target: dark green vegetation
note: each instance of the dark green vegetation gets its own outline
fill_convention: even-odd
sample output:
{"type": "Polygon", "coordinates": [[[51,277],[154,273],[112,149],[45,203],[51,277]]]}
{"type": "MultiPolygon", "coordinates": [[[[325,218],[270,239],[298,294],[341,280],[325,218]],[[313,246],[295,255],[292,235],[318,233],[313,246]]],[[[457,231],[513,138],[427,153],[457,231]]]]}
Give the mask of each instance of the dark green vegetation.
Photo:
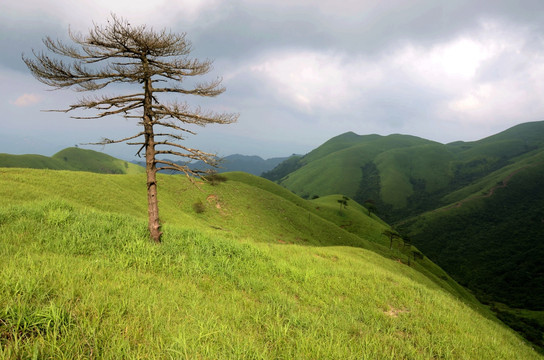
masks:
{"type": "Polygon", "coordinates": [[[370,204],[380,217],[392,223],[428,256],[462,284],[473,290],[482,301],[492,303],[501,318],[518,330],[523,327],[519,322],[527,326],[520,331],[539,345],[543,345],[542,318],[505,307],[540,311],[544,310],[544,181],[544,122],[534,122],[519,125],[493,136],[475,142],[457,142],[444,145],[427,140],[403,135],[380,136],[376,135],[363,136],[347,133],[333,138],[307,155],[296,159],[296,166],[289,165],[294,171],[282,173],[278,182],[301,196],[308,197],[339,193],[348,195],[360,203],[370,204]]]}
{"type": "Polygon", "coordinates": [[[106,154],[94,151],[73,147],[62,150],[50,157],[32,154],[22,155],[0,154],[0,167],[13,168],[25,168],[44,169],[85,171],[110,174],[128,174],[141,173],[145,172],[145,168],[110,156],[106,154]]]}
{"type": "Polygon", "coordinates": [[[534,162],[515,170],[510,168],[511,173],[493,189],[466,199],[453,206],[440,209],[420,215],[402,225],[403,230],[410,233],[421,250],[439,264],[458,281],[474,291],[483,302],[491,303],[501,319],[539,346],[544,347],[544,264],[544,168],[544,153],[539,153],[534,162]],[[538,310],[537,312],[523,313],[493,303],[504,303],[513,308],[538,310]],[[534,317],[539,311],[542,315],[534,317]]]}
{"type": "Polygon", "coordinates": [[[407,359],[535,359],[542,358],[519,337],[491,316],[487,310],[427,258],[408,261],[406,249],[397,242],[390,251],[389,240],[380,234],[389,227],[349,198],[345,207],[339,208],[337,194],[310,201],[304,200],[268,181],[242,173],[226,174],[226,181],[202,184],[199,190],[181,176],[159,176],[164,237],[162,246],[150,243],[146,229],[145,174],[109,175],[82,172],[0,168],[0,275],[0,358],[191,358],[214,359],[224,358],[407,359]],[[197,213],[193,208],[195,202],[203,204],[197,213]]]}
{"type": "Polygon", "coordinates": [[[262,176],[272,181],[276,181],[279,180],[288,174],[296,170],[301,167],[300,159],[303,157],[299,155],[293,155],[288,158],[269,171],[263,173],[262,176]]]}
{"type": "Polygon", "coordinates": [[[405,223],[401,226],[411,233],[425,254],[436,260],[449,273],[455,274],[456,278],[464,285],[479,292],[483,298],[489,293],[495,300],[506,303],[514,307],[544,310],[544,213],[544,182],[538,182],[534,179],[544,180],[544,156],[539,156],[541,161],[517,170],[504,187],[498,186],[491,196],[489,192],[468,199],[456,206],[443,208],[424,214],[405,223]]]}

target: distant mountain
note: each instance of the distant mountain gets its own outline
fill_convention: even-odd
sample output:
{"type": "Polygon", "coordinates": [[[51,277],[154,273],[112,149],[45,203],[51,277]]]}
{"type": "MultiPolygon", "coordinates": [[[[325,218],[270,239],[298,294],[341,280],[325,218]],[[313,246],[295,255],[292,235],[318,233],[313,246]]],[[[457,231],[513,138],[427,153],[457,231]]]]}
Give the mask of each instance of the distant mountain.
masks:
{"type": "Polygon", "coordinates": [[[50,157],[32,154],[20,155],[0,154],[0,167],[9,167],[62,170],[85,171],[99,173],[119,174],[140,173],[146,172],[144,168],[126,161],[115,158],[106,154],[91,150],[70,147],[66,149],[62,150],[50,157]]]}
{"type": "MultiPolygon", "coordinates": [[[[240,171],[259,176],[263,173],[272,169],[288,158],[284,157],[280,157],[267,159],[266,160],[258,156],[250,156],[238,154],[223,157],[219,168],[217,168],[217,172],[225,172],[240,171]]],[[[191,164],[191,168],[202,170],[210,169],[211,168],[201,161],[191,164]]]]}
{"type": "Polygon", "coordinates": [[[297,155],[293,154],[292,156],[286,159],[279,164],[273,168],[269,170],[262,173],[261,176],[272,181],[277,181],[281,179],[288,174],[295,171],[301,166],[300,161],[302,157],[301,155],[297,155]]]}
{"type": "MultiPolygon", "coordinates": [[[[258,156],[250,156],[237,154],[233,154],[222,158],[221,162],[219,167],[215,169],[218,173],[240,171],[259,176],[264,172],[271,170],[287,159],[286,157],[281,157],[266,159],[266,160],[258,156]]],[[[213,168],[201,161],[200,161],[189,164],[191,169],[200,170],[208,170],[213,168]]],[[[142,161],[134,163],[145,167],[145,162],[142,161]]],[[[173,161],[177,163],[184,164],[186,162],[179,162],[173,161]]]]}
{"type": "Polygon", "coordinates": [[[521,157],[544,147],[544,122],[535,122],[520,125],[499,134],[475,142],[457,142],[446,145],[417,137],[397,134],[388,136],[368,135],[361,136],[350,132],[334,137],[306,155],[286,161],[262,176],[281,184],[304,198],[342,193],[362,203],[372,198],[387,221],[395,221],[445,205],[457,199],[447,194],[464,195],[459,190],[479,179],[507,165],[514,163],[521,157]]]}

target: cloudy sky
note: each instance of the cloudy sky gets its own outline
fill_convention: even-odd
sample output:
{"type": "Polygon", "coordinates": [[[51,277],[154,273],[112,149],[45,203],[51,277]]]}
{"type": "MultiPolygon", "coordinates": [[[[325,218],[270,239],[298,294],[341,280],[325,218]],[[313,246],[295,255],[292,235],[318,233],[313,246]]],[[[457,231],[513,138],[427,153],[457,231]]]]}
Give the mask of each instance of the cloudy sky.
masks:
{"type": "MultiPolygon", "coordinates": [[[[0,152],[52,154],[68,146],[110,138],[130,136],[139,129],[130,120],[112,117],[100,120],[73,120],[68,114],[45,112],[40,110],[65,108],[82,95],[70,90],[52,91],[32,77],[21,59],[21,54],[44,49],[41,40],[45,35],[65,40],[69,28],[84,33],[94,24],[104,24],[112,12],[136,24],[146,24],[154,28],[186,33],[192,44],[194,57],[214,59],[214,68],[206,79],[222,76],[227,92],[211,100],[183,99],[213,110],[241,113],[237,124],[197,128],[198,135],[186,140],[189,145],[222,155],[237,153],[270,157],[306,153],[333,136],[349,131],[361,134],[409,134],[445,143],[458,140],[472,141],[497,133],[518,123],[544,120],[544,0],[245,0],[77,0],[1,0],[0,7],[0,81],[1,131],[0,152]]],[[[130,160],[137,149],[126,144],[94,149],[130,160]]],[[[116,93],[113,87],[106,94],[116,93]]]]}

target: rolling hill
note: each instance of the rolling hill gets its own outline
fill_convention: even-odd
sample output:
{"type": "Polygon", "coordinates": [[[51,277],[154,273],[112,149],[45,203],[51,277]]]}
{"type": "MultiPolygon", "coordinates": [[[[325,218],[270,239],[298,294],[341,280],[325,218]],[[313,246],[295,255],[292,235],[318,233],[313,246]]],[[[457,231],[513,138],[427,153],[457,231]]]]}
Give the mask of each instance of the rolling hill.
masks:
{"type": "Polygon", "coordinates": [[[292,160],[288,167],[281,163],[275,170],[262,175],[275,181],[299,195],[307,198],[315,196],[342,193],[363,204],[368,198],[376,202],[382,216],[392,222],[445,205],[454,200],[449,195],[464,188],[491,173],[544,149],[544,122],[533,122],[519,125],[496,135],[478,141],[443,144],[407,135],[391,135],[387,136],[371,135],[360,136],[350,132],[334,137],[306,155],[292,160]],[[286,168],[284,172],[275,171],[281,167],[286,168]]]}
{"type": "MultiPolygon", "coordinates": [[[[400,224],[399,229],[412,237],[414,243],[427,255],[439,264],[460,283],[474,291],[482,301],[494,304],[495,309],[504,321],[510,324],[540,346],[544,346],[544,254],[544,151],[521,162],[491,174],[473,185],[487,190],[473,194],[451,205],[419,215],[400,224]],[[530,312],[513,310],[509,308],[534,310],[530,312]],[[483,184],[496,184],[490,187],[483,184]]],[[[459,199],[459,194],[451,197],[459,199]]]]}
{"type": "Polygon", "coordinates": [[[271,182],[243,173],[229,173],[220,184],[201,184],[198,189],[181,176],[159,175],[159,192],[165,242],[158,246],[149,241],[146,230],[145,174],[113,175],[68,171],[0,168],[0,234],[0,358],[244,358],[427,359],[431,358],[534,359],[543,358],[511,330],[496,320],[492,314],[427,258],[409,261],[410,254],[398,245],[389,250],[389,243],[380,233],[389,227],[350,199],[345,207],[339,207],[338,194],[307,201],[271,182]]]}
{"type": "Polygon", "coordinates": [[[503,319],[540,346],[544,346],[544,271],[541,260],[544,256],[543,240],[544,198],[544,121],[521,124],[495,135],[477,141],[442,144],[405,135],[378,136],[347,133],[333,138],[306,155],[279,166],[271,172],[278,183],[306,198],[331,194],[345,194],[362,204],[370,199],[377,209],[379,216],[393,224],[428,256],[458,281],[476,293],[480,299],[491,304],[503,319]],[[279,172],[282,167],[290,171],[279,172]]]}
{"type": "Polygon", "coordinates": [[[145,172],[145,168],[113,157],[106,154],[91,150],[73,147],[62,150],[50,157],[40,155],[30,154],[22,155],[0,154],[0,167],[32,168],[37,169],[67,170],[78,171],[87,171],[99,173],[116,174],[124,174],[141,173],[145,172]]]}

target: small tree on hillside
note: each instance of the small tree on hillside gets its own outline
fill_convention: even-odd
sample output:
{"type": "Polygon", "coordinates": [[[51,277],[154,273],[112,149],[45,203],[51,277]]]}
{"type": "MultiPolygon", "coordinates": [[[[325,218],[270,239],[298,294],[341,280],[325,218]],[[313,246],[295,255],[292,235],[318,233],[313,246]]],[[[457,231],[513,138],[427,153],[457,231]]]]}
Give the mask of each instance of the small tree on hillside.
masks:
{"type": "Polygon", "coordinates": [[[377,212],[377,208],[375,204],[375,201],[371,199],[368,199],[364,201],[363,206],[367,209],[369,217],[371,215],[371,213],[375,213],[377,212]]]}
{"type": "Polygon", "coordinates": [[[206,125],[212,123],[227,124],[237,121],[238,114],[206,112],[197,107],[192,109],[187,103],[161,97],[165,95],[191,95],[214,97],[224,92],[220,79],[205,83],[200,83],[190,88],[181,87],[181,83],[185,78],[207,74],[211,69],[212,61],[189,58],[191,43],[185,38],[186,34],[175,34],[164,30],[157,32],[145,26],[133,26],[126,21],[113,16],[106,26],[95,25],[85,36],[68,32],[75,45],[68,45],[46,36],[43,41],[48,50],[64,59],[33,51],[35,59],[23,56],[23,60],[37,80],[57,89],[73,87],[76,91],[94,91],[102,89],[111,84],[134,84],[137,91],[120,95],[105,95],[83,98],[66,109],[53,111],[68,112],[81,109],[95,109],[95,116],[71,116],[78,119],[95,119],[113,115],[120,115],[129,119],[138,119],[143,131],[125,138],[114,140],[105,138],[98,145],[126,142],[131,145],[141,146],[136,155],[145,149],[147,180],[149,227],[150,236],[156,242],[160,242],[161,236],[157,195],[156,164],[164,164],[163,168],[182,172],[190,177],[201,174],[175,162],[157,158],[158,154],[184,157],[190,160],[201,160],[210,165],[216,165],[215,157],[211,154],[179,144],[185,134],[196,134],[184,124],[206,125]]]}
{"type": "Polygon", "coordinates": [[[396,238],[400,238],[400,236],[397,232],[387,229],[383,231],[382,234],[389,238],[390,242],[390,249],[392,249],[393,241],[396,238]]]}
{"type": "Polygon", "coordinates": [[[409,249],[411,247],[412,241],[410,237],[406,236],[401,236],[401,238],[403,242],[403,247],[409,249]]]}
{"type": "Polygon", "coordinates": [[[341,210],[343,206],[344,210],[348,205],[349,198],[345,196],[342,196],[342,197],[343,198],[336,201],[340,204],[340,208],[341,210]]]}

